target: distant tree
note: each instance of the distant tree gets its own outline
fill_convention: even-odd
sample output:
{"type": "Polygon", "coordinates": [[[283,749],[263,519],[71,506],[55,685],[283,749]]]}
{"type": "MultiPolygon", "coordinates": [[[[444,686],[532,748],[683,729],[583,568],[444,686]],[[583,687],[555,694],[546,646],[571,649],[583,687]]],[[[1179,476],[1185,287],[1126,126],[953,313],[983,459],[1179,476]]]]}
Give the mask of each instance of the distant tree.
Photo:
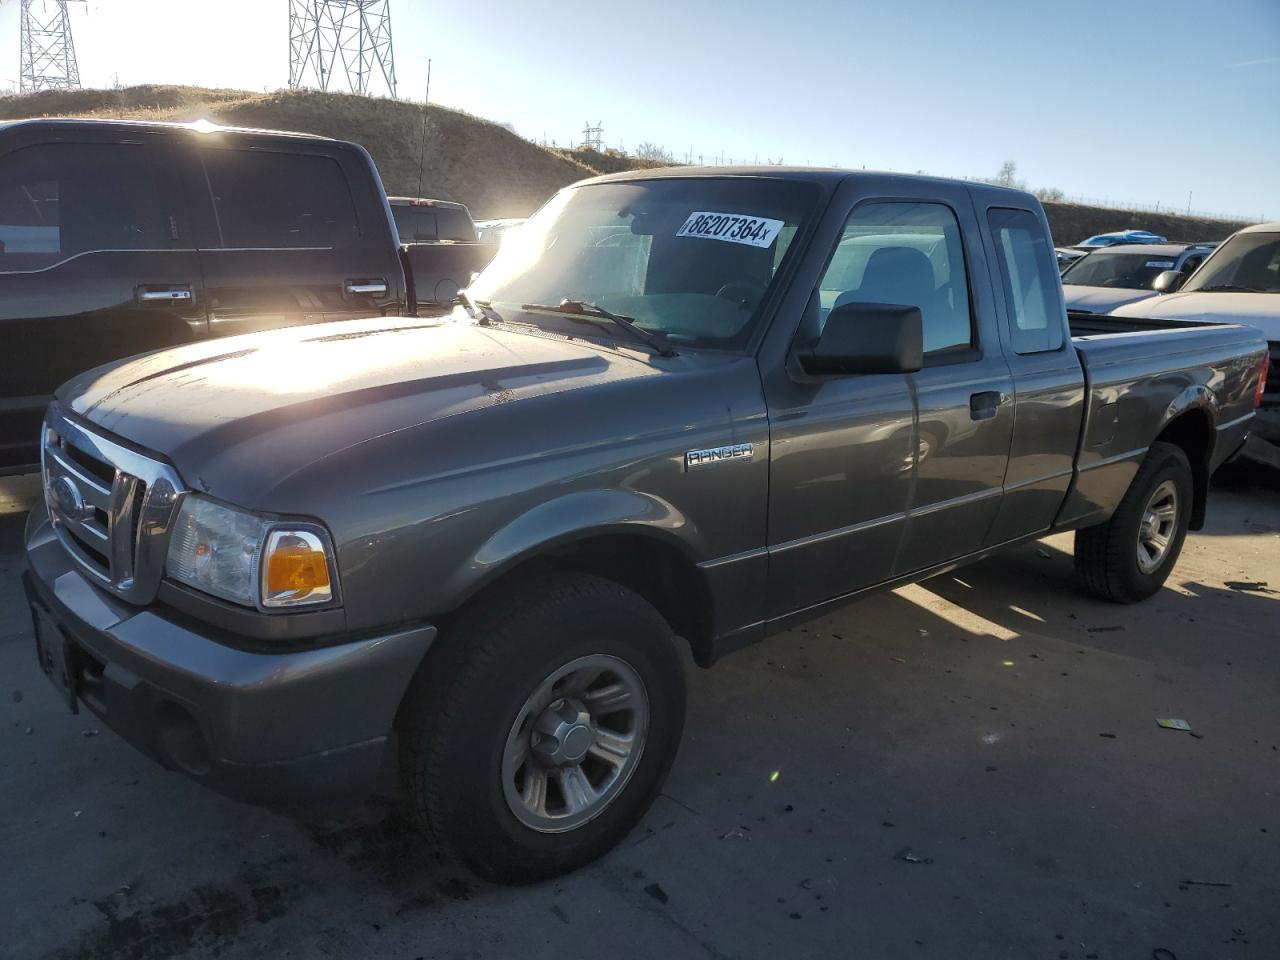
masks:
{"type": "Polygon", "coordinates": [[[1016,162],[1007,159],[1001,166],[995,181],[999,185],[1009,187],[1015,186],[1016,180],[1017,167],[1016,162]]]}
{"type": "Polygon", "coordinates": [[[1064,200],[1064,195],[1063,191],[1057,188],[1041,188],[1036,191],[1037,196],[1041,201],[1056,202],[1060,202],[1064,200]]]}
{"type": "Polygon", "coordinates": [[[651,142],[646,141],[639,144],[635,149],[635,157],[640,160],[665,164],[675,163],[674,156],[663,147],[651,142]]]}

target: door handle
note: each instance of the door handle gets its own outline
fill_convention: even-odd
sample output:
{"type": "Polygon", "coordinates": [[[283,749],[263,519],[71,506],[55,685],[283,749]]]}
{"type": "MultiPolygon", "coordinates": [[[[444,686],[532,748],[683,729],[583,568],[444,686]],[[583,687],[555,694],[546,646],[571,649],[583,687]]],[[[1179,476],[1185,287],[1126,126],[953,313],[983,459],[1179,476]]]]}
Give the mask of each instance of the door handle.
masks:
{"type": "Polygon", "coordinates": [[[388,291],[388,284],[383,280],[347,280],[344,285],[345,292],[349,295],[372,296],[385,296],[388,291]]]}
{"type": "Polygon", "coordinates": [[[191,301],[193,297],[193,293],[190,287],[185,285],[164,287],[143,285],[136,288],[136,298],[140,303],[191,301]]]}
{"type": "Polygon", "coordinates": [[[971,419],[976,421],[994,418],[998,411],[999,406],[1008,402],[1010,398],[1007,394],[999,391],[986,391],[970,395],[970,411],[971,419]]]}

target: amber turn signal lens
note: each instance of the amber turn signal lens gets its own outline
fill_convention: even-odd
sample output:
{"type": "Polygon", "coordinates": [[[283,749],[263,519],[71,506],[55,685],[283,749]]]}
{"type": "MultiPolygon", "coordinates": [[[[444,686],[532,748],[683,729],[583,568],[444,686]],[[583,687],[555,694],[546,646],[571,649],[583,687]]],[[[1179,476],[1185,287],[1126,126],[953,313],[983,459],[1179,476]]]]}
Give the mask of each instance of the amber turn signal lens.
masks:
{"type": "Polygon", "coordinates": [[[332,593],[328,559],[324,544],[318,535],[310,531],[274,530],[269,536],[263,558],[263,603],[267,606],[284,606],[316,603],[331,600],[332,593]]]}

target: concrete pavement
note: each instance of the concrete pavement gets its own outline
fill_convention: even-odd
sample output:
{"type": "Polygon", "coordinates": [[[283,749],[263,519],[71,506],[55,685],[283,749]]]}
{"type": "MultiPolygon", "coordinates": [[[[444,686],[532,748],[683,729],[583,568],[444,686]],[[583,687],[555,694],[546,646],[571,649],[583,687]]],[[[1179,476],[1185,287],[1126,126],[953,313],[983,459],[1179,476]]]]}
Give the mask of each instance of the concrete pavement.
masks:
{"type": "Polygon", "coordinates": [[[1148,958],[1160,947],[1178,959],[1280,957],[1280,492],[1260,473],[1213,493],[1208,530],[1191,536],[1168,587],[1149,603],[1123,608],[1086,599],[1071,582],[1070,536],[1055,537],[935,580],[871,598],[727,659],[710,672],[690,667],[690,710],[685,742],[663,797],[625,845],[593,867],[559,881],[522,889],[495,888],[436,858],[411,837],[388,797],[321,821],[301,822],[226,800],[146,761],[86,713],[70,716],[36,666],[19,583],[21,512],[37,490],[32,480],[0,480],[0,846],[0,955],[16,957],[389,957],[1148,958]],[[1158,728],[1157,717],[1186,718],[1199,737],[1158,728]]]}

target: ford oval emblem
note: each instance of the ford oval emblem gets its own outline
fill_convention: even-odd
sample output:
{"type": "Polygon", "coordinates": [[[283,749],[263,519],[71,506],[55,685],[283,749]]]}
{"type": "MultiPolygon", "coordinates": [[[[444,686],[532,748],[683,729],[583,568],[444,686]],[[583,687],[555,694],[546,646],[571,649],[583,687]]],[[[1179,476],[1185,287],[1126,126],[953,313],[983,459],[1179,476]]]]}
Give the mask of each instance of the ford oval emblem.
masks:
{"type": "Polygon", "coordinates": [[[58,511],[67,518],[79,520],[84,518],[86,511],[86,504],[75,482],[67,476],[59,476],[50,486],[50,496],[58,511]]]}

